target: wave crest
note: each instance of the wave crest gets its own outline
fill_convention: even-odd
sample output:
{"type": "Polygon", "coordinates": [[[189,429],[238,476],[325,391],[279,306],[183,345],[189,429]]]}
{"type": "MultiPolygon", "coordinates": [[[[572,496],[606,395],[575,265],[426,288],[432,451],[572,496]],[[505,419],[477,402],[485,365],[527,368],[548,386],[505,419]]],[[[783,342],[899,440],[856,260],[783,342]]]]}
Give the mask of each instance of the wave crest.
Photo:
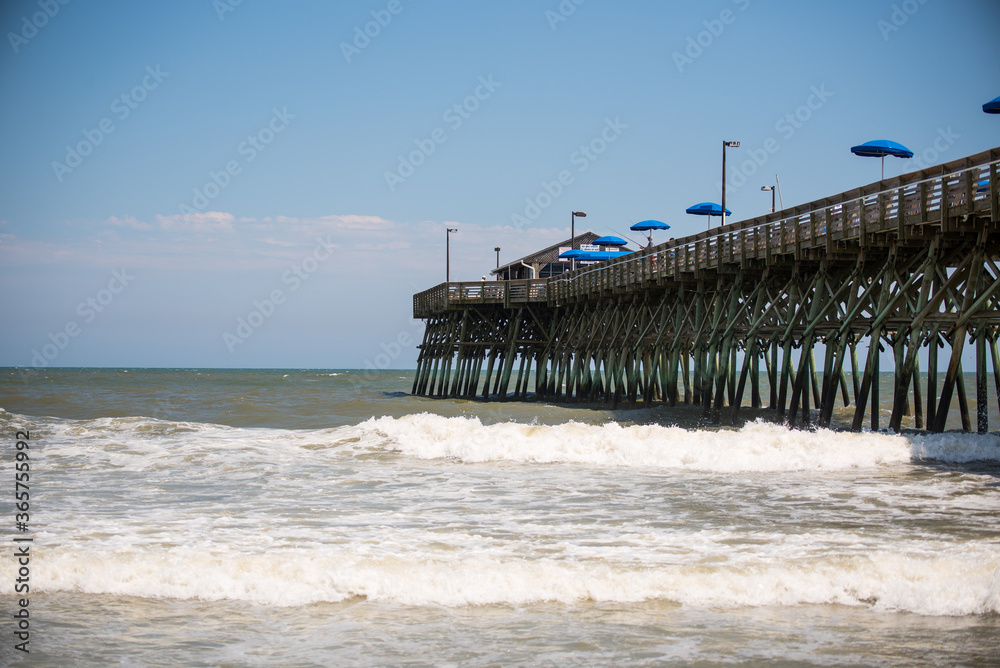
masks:
{"type": "Polygon", "coordinates": [[[465,462],[509,461],[531,463],[568,463],[601,466],[628,466],[713,472],[830,471],[905,463],[919,458],[962,463],[975,460],[1000,461],[1000,439],[995,435],[948,434],[920,436],[838,432],[829,430],[801,431],[763,422],[750,423],[738,430],[691,430],[653,425],[623,426],[613,423],[598,426],[574,422],[551,426],[514,423],[483,425],[478,418],[444,417],[427,413],[396,418],[389,417],[373,418],[357,426],[370,439],[380,440],[384,447],[421,459],[450,458],[465,462]]]}
{"type": "MultiPolygon", "coordinates": [[[[599,561],[563,561],[552,559],[504,559],[485,555],[444,557],[427,553],[359,555],[356,550],[274,550],[259,555],[177,548],[162,550],[112,553],[54,549],[39,564],[37,586],[41,591],[72,591],[153,598],[248,601],[256,604],[283,607],[342,601],[357,597],[415,605],[454,606],[533,603],[549,601],[571,604],[583,601],[609,602],[668,601],[690,606],[727,608],[811,604],[867,605],[876,609],[936,616],[1000,613],[1000,554],[995,549],[947,550],[940,554],[919,556],[886,552],[860,556],[834,556],[805,560],[732,564],[648,565],[599,561]]],[[[8,576],[12,566],[5,565],[0,572],[8,576]]]]}

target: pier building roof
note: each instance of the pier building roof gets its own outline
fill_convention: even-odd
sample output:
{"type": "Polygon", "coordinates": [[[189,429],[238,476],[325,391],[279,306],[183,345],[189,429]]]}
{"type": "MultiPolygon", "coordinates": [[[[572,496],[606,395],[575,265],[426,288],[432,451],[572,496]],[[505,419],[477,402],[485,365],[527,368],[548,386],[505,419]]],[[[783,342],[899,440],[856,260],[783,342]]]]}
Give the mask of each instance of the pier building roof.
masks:
{"type": "MultiPolygon", "coordinates": [[[[569,268],[570,262],[559,259],[560,249],[565,250],[571,246],[573,239],[568,238],[563,241],[503,265],[497,269],[490,271],[491,275],[498,276],[500,280],[515,280],[529,278],[541,278],[557,274],[569,268]]],[[[576,248],[580,248],[581,244],[590,244],[601,236],[589,230],[575,235],[576,248]]]]}

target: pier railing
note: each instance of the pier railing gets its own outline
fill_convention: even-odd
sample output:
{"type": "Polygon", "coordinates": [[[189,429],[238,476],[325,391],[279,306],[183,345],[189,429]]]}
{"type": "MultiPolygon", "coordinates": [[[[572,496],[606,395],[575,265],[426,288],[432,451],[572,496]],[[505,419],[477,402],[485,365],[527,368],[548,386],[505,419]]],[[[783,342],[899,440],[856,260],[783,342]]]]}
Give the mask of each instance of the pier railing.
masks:
{"type": "Polygon", "coordinates": [[[1000,147],[935,167],[899,176],[771,214],[723,226],[548,279],[510,281],[445,283],[414,295],[413,316],[420,319],[454,308],[463,308],[471,304],[511,304],[535,302],[559,303],[572,299],[628,290],[679,279],[684,275],[762,260],[770,262],[786,256],[796,260],[828,253],[847,252],[875,244],[880,235],[892,234],[902,240],[910,236],[920,236],[921,228],[928,225],[947,233],[959,231],[960,223],[977,213],[1000,221],[1000,184],[997,177],[1000,147]]]}
{"type": "Polygon", "coordinates": [[[466,307],[471,305],[492,304],[507,306],[518,303],[541,302],[548,302],[548,279],[529,279],[525,280],[464,282],[443,283],[413,296],[414,317],[420,318],[445,311],[452,307],[466,307]]]}

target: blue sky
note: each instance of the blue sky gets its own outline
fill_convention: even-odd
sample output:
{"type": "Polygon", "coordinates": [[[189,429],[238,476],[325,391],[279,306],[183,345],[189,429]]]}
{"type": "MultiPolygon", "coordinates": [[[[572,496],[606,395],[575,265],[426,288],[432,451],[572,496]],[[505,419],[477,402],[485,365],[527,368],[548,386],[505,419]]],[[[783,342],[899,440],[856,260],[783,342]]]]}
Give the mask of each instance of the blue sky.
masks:
{"type": "Polygon", "coordinates": [[[3,150],[0,157],[0,285],[7,325],[0,332],[0,365],[223,367],[413,367],[421,324],[411,319],[411,295],[444,280],[444,229],[452,226],[452,278],[474,281],[494,266],[497,245],[505,262],[568,236],[570,211],[587,211],[582,227],[615,234],[648,217],[664,220],[675,237],[704,230],[704,220],[683,214],[686,206],[719,198],[722,139],[740,141],[729,153],[727,204],[737,220],[764,214],[771,199],[759,189],[779,176],[786,207],[878,180],[879,162],[850,155],[849,146],[873,139],[892,138],[914,150],[915,160],[887,160],[886,177],[1000,146],[1000,118],[982,113],[980,105],[1000,94],[1000,3],[990,0],[812,3],[753,0],[680,2],[582,0],[281,2],[255,0],[106,1],[36,0],[5,2],[0,10],[3,150]]]}

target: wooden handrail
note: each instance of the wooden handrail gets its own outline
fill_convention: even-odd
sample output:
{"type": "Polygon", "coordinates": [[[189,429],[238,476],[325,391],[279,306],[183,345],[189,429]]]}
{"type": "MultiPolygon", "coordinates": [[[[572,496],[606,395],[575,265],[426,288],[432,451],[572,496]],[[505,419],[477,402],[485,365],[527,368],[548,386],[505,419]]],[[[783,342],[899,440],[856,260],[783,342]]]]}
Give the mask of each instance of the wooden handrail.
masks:
{"type": "Polygon", "coordinates": [[[507,305],[534,302],[552,302],[641,285],[662,278],[675,279],[702,269],[719,269],[724,265],[793,254],[798,257],[807,250],[832,248],[831,243],[855,240],[863,247],[869,245],[871,236],[892,231],[903,237],[911,233],[907,228],[922,224],[938,224],[947,232],[950,220],[974,214],[995,215],[1000,201],[1000,185],[995,177],[1000,163],[1000,146],[975,155],[875,183],[778,212],[730,224],[549,278],[490,282],[444,283],[414,295],[414,318],[424,318],[457,307],[474,303],[507,305]]]}

